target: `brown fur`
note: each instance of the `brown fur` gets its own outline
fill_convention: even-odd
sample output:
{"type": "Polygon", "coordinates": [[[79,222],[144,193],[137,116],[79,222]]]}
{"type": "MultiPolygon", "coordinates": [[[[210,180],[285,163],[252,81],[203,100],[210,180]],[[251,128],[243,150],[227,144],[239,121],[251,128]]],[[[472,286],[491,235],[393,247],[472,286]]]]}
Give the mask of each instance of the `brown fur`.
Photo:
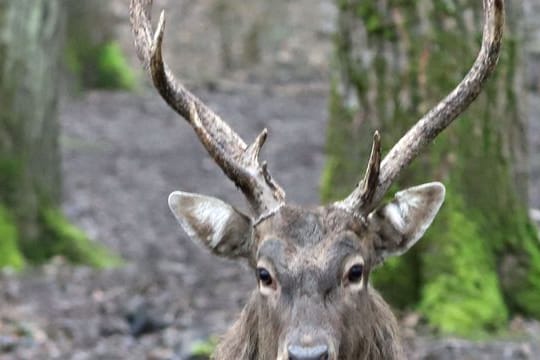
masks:
{"type": "MultiPolygon", "coordinates": [[[[214,354],[215,360],[273,360],[278,359],[288,336],[303,324],[306,320],[322,328],[336,347],[336,360],[380,359],[391,360],[404,358],[396,319],[387,305],[377,292],[368,286],[357,294],[348,294],[336,280],[335,287],[331,285],[331,295],[323,299],[318,292],[306,287],[301,295],[297,290],[304,284],[295,283],[296,292],[291,295],[284,285],[283,292],[275,302],[255,290],[251,295],[239,318],[222,339],[214,354]]],[[[283,260],[288,272],[301,273],[314,262],[318,264],[304,276],[304,280],[309,276],[313,276],[315,284],[319,284],[325,280],[324,269],[333,269],[331,262],[324,256],[310,256],[318,252],[332,254],[332,246],[339,242],[345,233],[358,235],[358,251],[363,253],[366,263],[365,281],[368,282],[370,263],[375,257],[370,254],[373,250],[374,238],[363,219],[357,218],[343,211],[333,208],[320,208],[310,211],[300,208],[284,207],[280,212],[260,225],[255,232],[256,249],[261,249],[261,245],[267,241],[284,241],[283,253],[277,261],[283,260]],[[310,262],[306,262],[305,257],[310,258],[310,262]]],[[[257,259],[257,250],[252,256],[257,259]]]]}
{"type": "Polygon", "coordinates": [[[383,262],[386,257],[403,253],[417,241],[430,224],[442,203],[444,196],[444,187],[436,182],[411,188],[397,193],[395,199],[367,216],[349,212],[336,205],[308,208],[285,205],[270,216],[255,224],[229,205],[216,199],[194,194],[175,192],[169,197],[169,205],[180,223],[193,238],[217,255],[245,259],[258,279],[258,289],[254,291],[237,321],[224,337],[213,356],[217,360],[287,360],[291,358],[340,360],[377,359],[394,360],[403,358],[396,320],[387,305],[375,290],[369,286],[370,271],[383,262]],[[360,269],[357,275],[351,276],[353,268],[360,269]]]}
{"type": "MultiPolygon", "coordinates": [[[[389,307],[374,289],[369,289],[368,303],[366,308],[358,308],[355,314],[341,314],[343,320],[342,329],[343,337],[340,346],[338,360],[397,360],[405,358],[401,344],[397,322],[389,307]]],[[[218,360],[275,360],[277,357],[279,326],[269,321],[269,315],[259,305],[258,291],[255,291],[238,319],[222,338],[214,354],[213,359],[218,360]]]]}

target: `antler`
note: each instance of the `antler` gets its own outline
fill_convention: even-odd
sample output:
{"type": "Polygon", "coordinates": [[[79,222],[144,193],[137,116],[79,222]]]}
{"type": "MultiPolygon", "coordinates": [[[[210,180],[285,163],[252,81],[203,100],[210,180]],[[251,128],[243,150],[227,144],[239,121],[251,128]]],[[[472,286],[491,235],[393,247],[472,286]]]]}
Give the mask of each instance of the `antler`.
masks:
{"type": "Polygon", "coordinates": [[[366,175],[353,192],[345,199],[334,204],[350,211],[357,212],[364,214],[374,209],[403,169],[407,167],[424,147],[428,144],[468,107],[480,93],[487,79],[493,71],[499,58],[504,22],[504,0],[483,0],[484,13],[485,21],[481,49],[472,67],[467,74],[454,90],[419,120],[393,147],[383,160],[380,169],[376,169],[379,163],[371,161],[380,151],[379,137],[376,132],[370,163],[366,175]],[[378,179],[374,180],[373,177],[378,175],[378,179]]]}
{"type": "Polygon", "coordinates": [[[273,179],[267,169],[266,161],[260,164],[258,159],[259,153],[267,137],[267,132],[265,128],[251,145],[247,146],[243,140],[225,122],[194,95],[182,86],[174,77],[163,59],[162,52],[162,45],[164,33],[165,17],[162,11],[155,35],[152,29],[150,11],[153,0],[130,0],[130,15],[137,53],[144,66],[150,73],[154,85],[167,104],[188,121],[195,131],[203,146],[228,177],[241,189],[255,212],[259,215],[271,212],[283,204],[285,200],[285,193],[273,179]]]}

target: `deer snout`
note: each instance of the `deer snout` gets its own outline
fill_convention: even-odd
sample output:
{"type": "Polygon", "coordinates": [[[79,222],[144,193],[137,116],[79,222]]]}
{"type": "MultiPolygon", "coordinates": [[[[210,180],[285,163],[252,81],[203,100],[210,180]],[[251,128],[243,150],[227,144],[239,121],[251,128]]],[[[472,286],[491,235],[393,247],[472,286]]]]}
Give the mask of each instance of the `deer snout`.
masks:
{"type": "Polygon", "coordinates": [[[288,360],[328,360],[329,356],[328,345],[321,345],[306,347],[295,345],[291,345],[287,347],[288,355],[288,360]]]}

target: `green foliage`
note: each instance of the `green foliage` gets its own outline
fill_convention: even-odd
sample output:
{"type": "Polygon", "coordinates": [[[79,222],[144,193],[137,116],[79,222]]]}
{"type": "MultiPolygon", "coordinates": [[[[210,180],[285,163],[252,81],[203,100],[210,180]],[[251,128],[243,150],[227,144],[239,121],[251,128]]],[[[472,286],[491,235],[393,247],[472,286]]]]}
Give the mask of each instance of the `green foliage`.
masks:
{"type": "Polygon", "coordinates": [[[76,77],[82,87],[87,88],[115,89],[130,90],[134,89],[136,84],[135,74],[129,65],[117,42],[110,41],[92,46],[80,41],[72,41],[66,49],[65,61],[69,69],[76,77]]]}
{"type": "Polygon", "coordinates": [[[122,263],[118,257],[110,254],[102,245],[90,241],[82,231],[70,223],[58,209],[49,207],[41,209],[40,221],[41,223],[40,246],[26,246],[23,250],[24,255],[30,262],[40,264],[55,256],[62,256],[73,263],[84,264],[99,268],[104,268],[116,266],[122,263]]]}
{"type": "Polygon", "coordinates": [[[115,89],[114,88],[132,90],[135,86],[135,77],[133,71],[129,66],[117,42],[112,42],[105,43],[99,50],[97,58],[97,65],[96,86],[100,88],[115,89]]]}
{"type": "Polygon", "coordinates": [[[216,347],[218,339],[214,337],[212,337],[204,341],[198,341],[194,343],[191,347],[190,356],[192,357],[204,359],[202,358],[210,358],[216,347]]]}
{"type": "Polygon", "coordinates": [[[498,329],[506,323],[508,313],[501,292],[497,274],[494,270],[494,254],[489,244],[490,238],[481,233],[457,194],[449,191],[446,203],[430,231],[421,256],[424,286],[422,292],[420,308],[431,324],[443,332],[467,336],[477,335],[478,332],[498,329]]]}
{"type": "Polygon", "coordinates": [[[17,229],[7,210],[2,206],[0,204],[0,268],[9,267],[18,270],[24,267],[25,262],[18,247],[18,234],[17,229]]]}
{"type": "Polygon", "coordinates": [[[372,280],[374,287],[384,295],[384,298],[393,308],[404,309],[410,308],[419,301],[420,297],[421,282],[420,275],[420,268],[418,262],[418,250],[413,248],[400,257],[390,258],[379,268],[375,269],[372,276],[372,280]]]}

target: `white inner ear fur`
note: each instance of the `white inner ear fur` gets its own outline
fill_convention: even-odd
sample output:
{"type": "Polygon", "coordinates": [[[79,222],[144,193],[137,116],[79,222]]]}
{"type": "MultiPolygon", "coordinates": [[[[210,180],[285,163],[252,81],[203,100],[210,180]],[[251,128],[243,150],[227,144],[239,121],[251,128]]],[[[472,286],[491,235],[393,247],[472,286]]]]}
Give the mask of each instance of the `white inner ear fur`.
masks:
{"type": "Polygon", "coordinates": [[[391,244],[397,242],[404,241],[395,248],[390,247],[385,251],[386,255],[400,255],[404,253],[418,241],[429,227],[437,214],[444,200],[445,194],[445,188],[440,182],[432,182],[407,189],[396,193],[394,200],[380,209],[369,215],[370,221],[374,221],[379,223],[377,226],[382,233],[382,238],[386,235],[392,234],[402,239],[383,239],[391,244]]]}
{"type": "Polygon", "coordinates": [[[214,231],[213,236],[211,238],[204,239],[211,248],[216,248],[223,236],[225,227],[232,214],[229,210],[223,207],[217,207],[207,202],[201,202],[192,208],[192,215],[197,218],[203,223],[208,224],[214,231]]]}
{"type": "Polygon", "coordinates": [[[169,206],[174,215],[189,236],[202,242],[212,250],[216,249],[224,237],[227,228],[233,221],[233,217],[238,216],[233,207],[218,199],[197,194],[187,193],[176,191],[171,193],[168,199],[169,206]]]}

